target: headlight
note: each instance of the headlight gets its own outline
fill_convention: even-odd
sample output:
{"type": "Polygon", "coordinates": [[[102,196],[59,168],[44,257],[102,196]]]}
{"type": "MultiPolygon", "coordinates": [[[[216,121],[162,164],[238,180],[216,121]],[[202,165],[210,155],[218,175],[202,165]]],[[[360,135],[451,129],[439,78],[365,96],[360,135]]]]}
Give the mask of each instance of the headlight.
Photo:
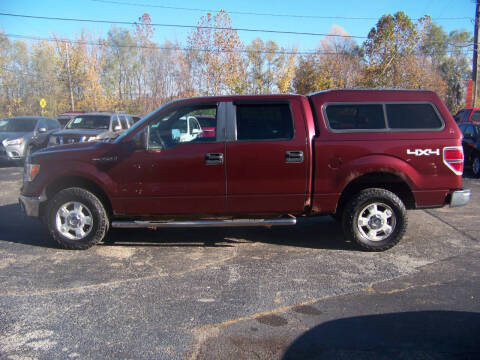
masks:
{"type": "Polygon", "coordinates": [[[16,139],[8,140],[4,140],[3,143],[4,146],[15,145],[21,145],[24,141],[24,139],[22,138],[18,138],[16,139]]]}
{"type": "Polygon", "coordinates": [[[40,169],[40,165],[38,164],[32,164],[28,162],[25,163],[24,172],[24,181],[33,181],[34,179],[37,175],[40,169]]]}

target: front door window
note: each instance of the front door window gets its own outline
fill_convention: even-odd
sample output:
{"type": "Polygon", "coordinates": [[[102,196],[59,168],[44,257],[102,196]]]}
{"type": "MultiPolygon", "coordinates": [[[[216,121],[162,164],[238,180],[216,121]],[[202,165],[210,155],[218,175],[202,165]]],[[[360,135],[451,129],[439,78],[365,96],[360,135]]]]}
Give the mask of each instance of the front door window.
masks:
{"type": "Polygon", "coordinates": [[[216,142],[216,136],[204,136],[203,131],[197,118],[198,117],[210,116],[215,119],[216,124],[217,108],[215,105],[198,105],[196,106],[186,107],[174,110],[156,121],[152,122],[149,126],[149,135],[148,148],[152,150],[161,149],[168,149],[181,144],[195,142],[216,142]]]}

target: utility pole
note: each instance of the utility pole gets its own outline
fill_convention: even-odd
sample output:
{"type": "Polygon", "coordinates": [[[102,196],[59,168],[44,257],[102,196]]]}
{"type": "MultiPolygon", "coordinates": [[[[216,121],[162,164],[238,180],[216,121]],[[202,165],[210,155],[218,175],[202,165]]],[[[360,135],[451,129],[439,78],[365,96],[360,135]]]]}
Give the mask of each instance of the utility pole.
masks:
{"type": "Polygon", "coordinates": [[[71,80],[70,64],[69,57],[70,57],[69,54],[70,45],[68,41],[66,44],[66,57],[67,67],[68,79],[70,95],[71,105],[71,110],[72,112],[75,111],[74,105],[73,92],[71,80]]]}
{"type": "Polygon", "coordinates": [[[480,4],[480,0],[476,0],[475,22],[474,35],[474,40],[473,63],[472,75],[473,89],[473,107],[476,107],[477,100],[478,84],[478,52],[479,30],[479,22],[480,4]]]}

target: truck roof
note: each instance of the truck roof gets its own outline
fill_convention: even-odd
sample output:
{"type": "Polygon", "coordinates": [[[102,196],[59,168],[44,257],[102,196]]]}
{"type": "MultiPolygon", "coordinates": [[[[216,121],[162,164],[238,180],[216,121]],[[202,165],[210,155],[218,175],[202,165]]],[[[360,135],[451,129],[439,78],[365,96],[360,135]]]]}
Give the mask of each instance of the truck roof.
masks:
{"type": "Polygon", "coordinates": [[[430,90],[420,89],[413,89],[393,88],[344,88],[340,89],[329,89],[317,91],[309,94],[306,96],[311,96],[319,94],[329,93],[342,92],[358,92],[362,93],[367,92],[413,92],[419,93],[417,92],[430,93],[434,93],[434,92],[430,90]]]}
{"type": "Polygon", "coordinates": [[[198,102],[196,101],[205,102],[216,102],[242,100],[277,100],[292,98],[314,97],[320,95],[355,95],[355,94],[368,97],[378,95],[379,93],[391,95],[397,94],[401,95],[414,94],[424,94],[430,96],[435,95],[435,92],[429,90],[417,89],[401,89],[385,88],[377,89],[370,88],[366,89],[352,88],[346,88],[344,89],[333,89],[323,90],[311,93],[305,96],[304,95],[288,93],[284,94],[259,94],[237,95],[207,96],[184,98],[173,100],[172,103],[177,102],[198,102]]]}
{"type": "Polygon", "coordinates": [[[217,101],[222,102],[240,100],[269,100],[282,99],[296,97],[304,97],[303,95],[295,94],[287,93],[289,94],[259,94],[237,95],[208,96],[183,98],[175,100],[173,102],[177,101],[181,102],[186,101],[203,101],[207,102],[210,101],[214,102],[217,101]]]}

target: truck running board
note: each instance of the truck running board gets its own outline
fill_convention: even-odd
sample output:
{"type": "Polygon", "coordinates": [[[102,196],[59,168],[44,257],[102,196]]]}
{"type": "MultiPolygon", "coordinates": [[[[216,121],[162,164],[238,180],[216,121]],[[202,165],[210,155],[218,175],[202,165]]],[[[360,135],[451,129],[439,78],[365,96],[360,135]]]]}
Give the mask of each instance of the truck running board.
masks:
{"type": "Polygon", "coordinates": [[[163,228],[198,228],[221,227],[254,227],[263,226],[267,227],[272,226],[281,226],[296,225],[296,218],[285,218],[283,219],[245,219],[223,220],[209,220],[187,221],[170,221],[166,222],[156,221],[113,221],[110,225],[114,228],[148,228],[152,229],[163,228]]]}

